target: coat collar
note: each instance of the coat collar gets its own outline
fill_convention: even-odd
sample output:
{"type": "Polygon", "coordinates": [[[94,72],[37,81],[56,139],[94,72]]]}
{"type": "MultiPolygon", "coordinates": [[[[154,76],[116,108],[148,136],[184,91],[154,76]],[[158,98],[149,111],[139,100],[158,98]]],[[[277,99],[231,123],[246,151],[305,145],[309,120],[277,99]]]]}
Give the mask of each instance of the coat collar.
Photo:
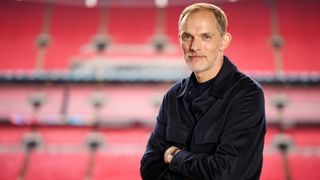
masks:
{"type": "MultiPolygon", "coordinates": [[[[224,55],[223,64],[215,79],[209,88],[209,95],[215,96],[219,98],[223,98],[224,92],[225,92],[227,87],[231,81],[235,72],[237,71],[237,67],[225,56],[224,55]]],[[[188,90],[194,86],[191,78],[195,78],[195,76],[193,72],[189,77],[182,81],[181,82],[181,87],[176,98],[183,97],[188,90]]]]}

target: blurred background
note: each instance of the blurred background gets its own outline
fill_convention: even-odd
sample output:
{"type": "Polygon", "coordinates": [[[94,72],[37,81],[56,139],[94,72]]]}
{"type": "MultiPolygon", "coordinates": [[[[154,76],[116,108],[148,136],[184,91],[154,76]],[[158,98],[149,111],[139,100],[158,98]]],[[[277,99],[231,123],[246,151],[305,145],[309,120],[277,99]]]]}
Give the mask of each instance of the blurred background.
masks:
{"type": "MultiPolygon", "coordinates": [[[[66,180],[102,180],[106,179],[119,180],[140,180],[139,165],[150,132],[155,124],[157,114],[163,95],[174,82],[189,75],[190,71],[185,65],[178,43],[177,20],[184,7],[198,1],[192,0],[53,0],[0,0],[0,180],[66,180]]],[[[232,43],[225,53],[242,70],[262,84],[265,92],[267,120],[267,131],[265,143],[262,180],[320,180],[320,47],[320,0],[213,0],[208,2],[215,3],[224,9],[229,19],[229,31],[233,37],[232,43]]]]}

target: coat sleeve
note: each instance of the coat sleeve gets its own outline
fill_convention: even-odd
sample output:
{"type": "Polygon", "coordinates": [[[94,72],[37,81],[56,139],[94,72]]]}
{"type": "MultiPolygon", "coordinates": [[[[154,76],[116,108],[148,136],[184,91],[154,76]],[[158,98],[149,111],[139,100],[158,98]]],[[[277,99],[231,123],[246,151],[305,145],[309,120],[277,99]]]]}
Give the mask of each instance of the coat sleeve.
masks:
{"type": "Polygon", "coordinates": [[[166,149],[172,145],[168,143],[165,139],[165,134],[166,120],[164,115],[165,109],[165,101],[166,97],[164,97],[157,119],[156,125],[151,134],[147,143],[146,150],[141,160],[140,165],[140,174],[143,180],[147,180],[168,179],[168,180],[178,178],[183,176],[176,172],[170,171],[168,164],[164,164],[163,156],[166,149]]]}
{"type": "Polygon", "coordinates": [[[230,111],[227,116],[226,123],[222,132],[221,139],[216,151],[213,155],[201,154],[196,154],[184,150],[178,153],[173,159],[169,166],[169,171],[178,172],[194,180],[224,180],[245,179],[245,177],[249,179],[259,179],[262,166],[262,162],[264,137],[266,131],[265,126],[265,120],[264,99],[262,89],[256,89],[254,90],[248,90],[239,92],[239,94],[231,103],[230,111]]]}

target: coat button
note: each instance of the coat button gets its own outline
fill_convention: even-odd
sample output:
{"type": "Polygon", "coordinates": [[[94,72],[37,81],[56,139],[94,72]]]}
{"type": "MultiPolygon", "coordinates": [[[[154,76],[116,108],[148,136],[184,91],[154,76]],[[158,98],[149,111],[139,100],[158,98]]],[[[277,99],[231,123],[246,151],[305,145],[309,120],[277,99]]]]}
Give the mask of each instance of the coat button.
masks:
{"type": "Polygon", "coordinates": [[[200,117],[200,113],[196,113],[194,114],[195,118],[199,119],[198,118],[200,117]]]}

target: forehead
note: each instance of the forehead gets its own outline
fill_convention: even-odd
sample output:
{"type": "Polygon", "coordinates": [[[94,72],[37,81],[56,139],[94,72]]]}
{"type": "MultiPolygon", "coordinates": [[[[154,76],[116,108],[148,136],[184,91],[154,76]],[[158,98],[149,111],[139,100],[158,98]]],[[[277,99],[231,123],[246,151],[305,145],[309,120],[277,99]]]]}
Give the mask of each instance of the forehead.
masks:
{"type": "Polygon", "coordinates": [[[213,31],[217,31],[217,21],[213,12],[208,10],[197,10],[188,14],[182,19],[181,24],[179,30],[183,32],[188,31],[186,32],[193,31],[209,31],[209,32],[213,31]]]}

